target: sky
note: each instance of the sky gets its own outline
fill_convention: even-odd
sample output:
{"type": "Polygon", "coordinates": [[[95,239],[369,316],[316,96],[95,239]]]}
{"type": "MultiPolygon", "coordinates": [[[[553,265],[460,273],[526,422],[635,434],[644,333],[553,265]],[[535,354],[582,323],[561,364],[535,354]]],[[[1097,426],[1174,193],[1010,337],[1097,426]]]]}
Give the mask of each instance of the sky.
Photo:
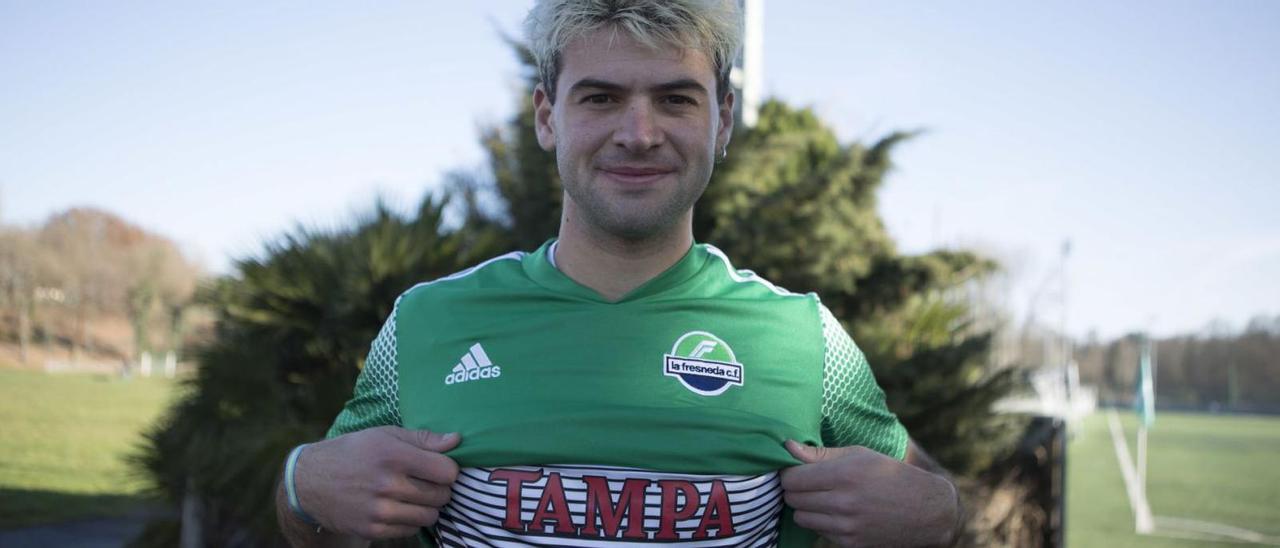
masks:
{"type": "MultiPolygon", "coordinates": [[[[1280,56],[1280,2],[1254,0],[924,3],[765,1],[764,86],[769,95],[814,110],[844,141],[870,141],[900,128],[924,132],[895,151],[895,166],[880,196],[881,214],[903,253],[922,253],[940,247],[977,249],[1002,261],[998,295],[1015,319],[1065,320],[1069,333],[1110,337],[1143,329],[1164,335],[1198,330],[1215,320],[1240,328],[1254,315],[1280,315],[1280,56]]],[[[100,207],[178,241],[186,252],[215,272],[230,272],[233,259],[261,252],[263,242],[297,227],[342,227],[381,198],[407,211],[454,170],[483,169],[477,129],[510,117],[520,82],[519,66],[501,35],[517,36],[530,0],[455,2],[249,2],[187,3],[0,0],[0,223],[33,227],[55,212],[78,206],[100,207]]]]}

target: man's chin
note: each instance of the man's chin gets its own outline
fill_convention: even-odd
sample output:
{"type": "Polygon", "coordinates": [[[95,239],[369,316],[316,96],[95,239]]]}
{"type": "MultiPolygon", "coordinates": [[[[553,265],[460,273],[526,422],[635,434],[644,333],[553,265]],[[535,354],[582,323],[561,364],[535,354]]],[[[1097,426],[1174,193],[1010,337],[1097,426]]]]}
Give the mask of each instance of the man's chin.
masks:
{"type": "Polygon", "coordinates": [[[612,237],[632,243],[653,240],[671,232],[678,219],[657,213],[648,214],[632,212],[625,216],[617,216],[607,219],[602,219],[596,226],[612,237]]]}
{"type": "Polygon", "coordinates": [[[648,241],[656,238],[665,232],[664,227],[650,224],[640,224],[631,223],[627,224],[620,224],[604,227],[606,232],[617,239],[633,243],[648,241]]]}

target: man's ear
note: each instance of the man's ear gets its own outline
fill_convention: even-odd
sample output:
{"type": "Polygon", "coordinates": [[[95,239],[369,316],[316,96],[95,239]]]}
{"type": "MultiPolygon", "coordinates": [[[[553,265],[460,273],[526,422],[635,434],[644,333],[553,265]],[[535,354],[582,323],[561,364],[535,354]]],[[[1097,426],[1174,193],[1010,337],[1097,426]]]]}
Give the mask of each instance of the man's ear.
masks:
{"type": "Polygon", "coordinates": [[[549,152],[554,151],[555,147],[555,135],[551,117],[552,113],[552,102],[542,83],[535,85],[533,96],[533,101],[535,121],[535,129],[538,142],[541,148],[549,152]]]}
{"type": "Polygon", "coordinates": [[[715,153],[717,157],[725,151],[729,143],[733,131],[734,123],[734,111],[735,95],[731,89],[726,94],[724,99],[719,106],[718,116],[720,125],[716,135],[716,149],[715,153]]]}

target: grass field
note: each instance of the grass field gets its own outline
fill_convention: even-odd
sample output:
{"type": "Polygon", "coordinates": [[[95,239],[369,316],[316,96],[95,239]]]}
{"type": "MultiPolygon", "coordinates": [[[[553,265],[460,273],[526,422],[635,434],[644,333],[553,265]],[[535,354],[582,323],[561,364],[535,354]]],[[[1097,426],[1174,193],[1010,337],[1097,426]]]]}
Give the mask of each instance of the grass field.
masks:
{"type": "Polygon", "coordinates": [[[85,517],[118,515],[136,510],[144,500],[139,494],[142,484],[122,459],[140,442],[140,433],[158,417],[177,392],[177,383],[158,379],[123,379],[113,376],[81,374],[49,374],[0,368],[0,492],[0,529],[85,517]]]}
{"type": "MultiPolygon", "coordinates": [[[[1280,418],[1169,413],[1160,413],[1149,437],[1147,494],[1153,515],[1199,520],[1252,530],[1270,536],[1280,536],[1280,418]]],[[[1074,547],[1238,546],[1242,544],[1137,535],[1104,410],[1086,419],[1069,448],[1067,491],[1067,545],[1074,547]]],[[[1130,412],[1120,412],[1131,455],[1136,455],[1136,417],[1130,412]]]]}
{"type": "MultiPolygon", "coordinates": [[[[142,483],[122,460],[140,441],[139,433],[157,418],[178,391],[177,383],[156,379],[122,380],[113,376],[65,374],[55,375],[0,368],[0,529],[85,517],[118,515],[134,510],[146,500],[138,494],[142,483]]],[[[1150,437],[1148,495],[1153,514],[1215,522],[1280,537],[1280,418],[1160,413],[1150,437]]],[[[1237,544],[1137,535],[1104,411],[1087,418],[1068,449],[1067,542],[1074,547],[1241,546],[1237,544]]],[[[1136,419],[1128,412],[1121,413],[1132,455],[1136,419]]]]}

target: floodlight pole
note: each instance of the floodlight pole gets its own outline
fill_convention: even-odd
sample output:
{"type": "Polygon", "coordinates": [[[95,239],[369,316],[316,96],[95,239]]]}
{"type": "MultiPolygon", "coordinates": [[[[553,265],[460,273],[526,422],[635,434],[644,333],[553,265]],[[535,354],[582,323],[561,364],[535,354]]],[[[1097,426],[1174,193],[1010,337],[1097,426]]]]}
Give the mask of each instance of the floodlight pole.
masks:
{"type": "Polygon", "coordinates": [[[763,63],[764,0],[738,0],[744,19],[744,32],[742,49],[733,66],[730,75],[730,80],[735,92],[737,100],[734,106],[735,112],[735,121],[742,127],[750,128],[755,126],[758,120],[758,113],[763,94],[763,63]]]}
{"type": "Polygon", "coordinates": [[[1070,239],[1065,239],[1061,244],[1060,270],[1059,274],[1060,280],[1060,321],[1059,328],[1060,356],[1065,388],[1064,393],[1065,399],[1069,409],[1076,395],[1072,393],[1071,373],[1072,353],[1072,344],[1067,330],[1069,285],[1067,274],[1067,266],[1072,246],[1070,239]]]}

